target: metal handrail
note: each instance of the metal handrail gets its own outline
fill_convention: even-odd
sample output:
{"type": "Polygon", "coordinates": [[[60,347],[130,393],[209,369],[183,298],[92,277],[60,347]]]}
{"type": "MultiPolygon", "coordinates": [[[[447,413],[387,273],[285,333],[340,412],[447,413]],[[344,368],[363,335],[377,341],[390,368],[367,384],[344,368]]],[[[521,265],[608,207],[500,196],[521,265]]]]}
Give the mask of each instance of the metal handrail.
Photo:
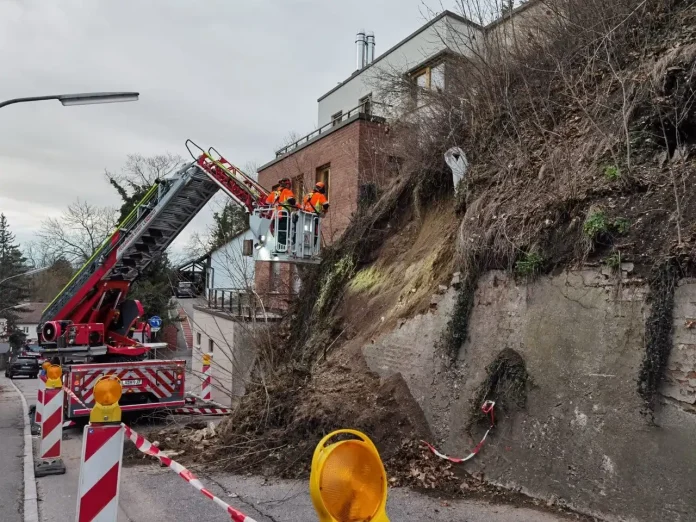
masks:
{"type": "Polygon", "coordinates": [[[337,118],[288,145],[276,151],[276,158],[280,157],[289,152],[319,136],[323,133],[331,129],[337,125],[349,119],[358,114],[372,115],[371,107],[379,105],[382,106],[390,106],[387,104],[370,100],[362,103],[347,112],[342,114],[340,118],[337,118]]]}

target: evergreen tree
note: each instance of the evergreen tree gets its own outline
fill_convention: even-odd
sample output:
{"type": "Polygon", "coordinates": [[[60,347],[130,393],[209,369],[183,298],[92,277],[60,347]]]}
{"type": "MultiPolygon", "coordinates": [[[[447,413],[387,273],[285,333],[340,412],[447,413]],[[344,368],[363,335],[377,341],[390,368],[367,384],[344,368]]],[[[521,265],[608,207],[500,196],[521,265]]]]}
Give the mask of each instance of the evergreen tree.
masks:
{"type": "Polygon", "coordinates": [[[223,246],[227,243],[234,237],[243,232],[249,227],[249,216],[245,209],[234,202],[228,201],[225,205],[221,212],[215,212],[213,218],[215,223],[210,241],[210,249],[214,250],[223,246]]]}
{"type": "Polygon", "coordinates": [[[13,333],[17,315],[11,309],[22,301],[21,300],[27,297],[29,292],[29,282],[26,277],[14,277],[27,270],[26,261],[15,241],[15,236],[10,230],[9,224],[5,215],[0,213],[0,310],[3,310],[2,314],[7,320],[7,332],[12,338],[14,345],[18,341],[13,333]]]}
{"type": "MultiPolygon", "coordinates": [[[[177,157],[165,155],[145,158],[137,155],[131,155],[128,160],[121,175],[112,175],[107,173],[108,180],[121,197],[123,203],[120,209],[119,223],[126,218],[155,183],[174,168],[182,160],[177,157]]],[[[139,300],[144,307],[146,319],[152,316],[160,316],[165,323],[169,322],[169,312],[173,307],[171,303],[172,287],[175,281],[175,272],[170,263],[167,254],[163,253],[159,258],[154,259],[131,286],[129,293],[129,298],[139,300]]]]}
{"type": "Polygon", "coordinates": [[[166,252],[158,258],[152,261],[137,280],[131,287],[129,293],[129,297],[140,301],[144,308],[146,317],[158,316],[162,318],[165,323],[168,322],[169,312],[174,307],[171,305],[172,289],[175,279],[175,272],[170,263],[166,252]]]}

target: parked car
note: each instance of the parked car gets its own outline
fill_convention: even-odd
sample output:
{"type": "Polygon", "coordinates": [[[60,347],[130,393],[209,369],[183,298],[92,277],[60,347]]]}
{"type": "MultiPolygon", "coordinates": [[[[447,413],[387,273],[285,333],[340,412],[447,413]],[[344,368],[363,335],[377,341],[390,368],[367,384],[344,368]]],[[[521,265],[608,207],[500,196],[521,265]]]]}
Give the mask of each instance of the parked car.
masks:
{"type": "Polygon", "coordinates": [[[5,371],[5,376],[11,379],[19,375],[24,375],[33,378],[37,378],[40,370],[40,368],[37,357],[33,356],[13,355],[5,371]]]}
{"type": "Polygon", "coordinates": [[[190,282],[179,282],[175,292],[176,297],[183,297],[192,298],[196,296],[194,284],[190,282]]]}
{"type": "Polygon", "coordinates": [[[25,345],[22,349],[21,356],[26,357],[36,357],[38,361],[40,367],[46,359],[41,355],[40,351],[40,347],[37,345],[25,345]]]}

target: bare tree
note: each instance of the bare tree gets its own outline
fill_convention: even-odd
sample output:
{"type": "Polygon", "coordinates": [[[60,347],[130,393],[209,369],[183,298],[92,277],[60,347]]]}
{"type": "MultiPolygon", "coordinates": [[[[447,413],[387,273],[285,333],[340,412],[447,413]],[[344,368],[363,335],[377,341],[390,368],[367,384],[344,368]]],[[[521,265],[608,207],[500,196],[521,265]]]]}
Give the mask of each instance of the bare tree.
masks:
{"type": "Polygon", "coordinates": [[[173,172],[179,167],[185,163],[184,159],[180,156],[169,153],[151,156],[143,156],[139,154],[132,154],[127,156],[126,162],[119,172],[115,173],[105,169],[105,174],[109,181],[115,186],[119,186],[126,190],[137,191],[144,187],[150,187],[156,180],[164,178],[173,172]]]}
{"type": "Polygon", "coordinates": [[[67,210],[58,218],[48,218],[42,223],[42,227],[38,234],[40,241],[38,250],[43,258],[47,260],[54,260],[62,258],[73,264],[81,264],[88,260],[96,251],[101,244],[113,231],[116,224],[116,210],[111,207],[100,207],[78,199],[68,206],[67,210]]]}

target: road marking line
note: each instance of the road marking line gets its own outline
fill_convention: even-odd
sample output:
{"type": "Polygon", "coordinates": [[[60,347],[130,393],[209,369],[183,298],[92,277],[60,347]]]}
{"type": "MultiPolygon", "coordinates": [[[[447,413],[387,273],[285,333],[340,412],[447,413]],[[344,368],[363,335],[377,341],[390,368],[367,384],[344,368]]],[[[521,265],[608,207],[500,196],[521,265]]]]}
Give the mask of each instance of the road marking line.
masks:
{"type": "Polygon", "coordinates": [[[34,469],[33,446],[31,434],[28,405],[26,399],[21,391],[12,380],[8,381],[20,396],[22,404],[24,421],[24,461],[23,465],[24,471],[24,503],[23,512],[24,522],[39,522],[37,490],[34,469]]]}

